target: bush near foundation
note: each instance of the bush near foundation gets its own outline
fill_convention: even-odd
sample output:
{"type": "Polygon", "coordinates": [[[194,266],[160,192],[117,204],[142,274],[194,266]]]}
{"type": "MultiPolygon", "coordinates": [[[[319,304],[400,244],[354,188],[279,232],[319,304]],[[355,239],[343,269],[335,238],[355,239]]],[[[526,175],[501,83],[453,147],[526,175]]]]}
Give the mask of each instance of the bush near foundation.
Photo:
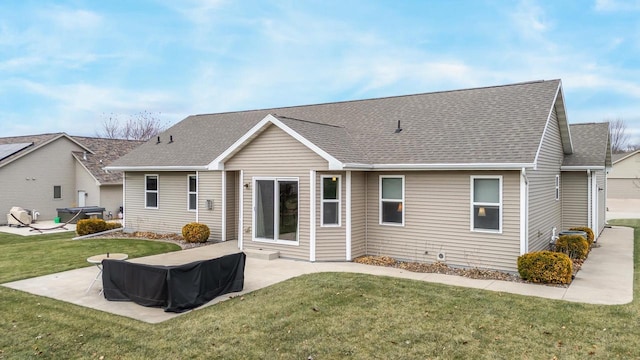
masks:
{"type": "Polygon", "coordinates": [[[563,253],[568,255],[572,259],[586,259],[590,248],[589,243],[583,236],[579,235],[562,235],[557,239],[555,246],[555,251],[563,253]]]}
{"type": "Polygon", "coordinates": [[[107,226],[106,222],[102,219],[82,219],[77,221],[76,228],[76,233],[80,236],[82,236],[102,232],[107,230],[107,226]]]}
{"type": "Polygon", "coordinates": [[[182,235],[185,241],[193,243],[203,243],[207,241],[210,235],[210,231],[209,227],[205,224],[195,222],[191,222],[182,227],[182,235]]]}
{"type": "Polygon", "coordinates": [[[549,251],[544,251],[528,253],[518,257],[517,263],[518,267],[518,271],[522,279],[536,283],[564,284],[568,284],[572,281],[573,266],[572,262],[568,255],[562,253],[549,251]]]}
{"type": "Polygon", "coordinates": [[[587,239],[588,243],[590,246],[594,243],[595,239],[595,237],[594,233],[592,229],[588,227],[573,227],[568,230],[577,231],[583,231],[587,233],[587,239]]]}

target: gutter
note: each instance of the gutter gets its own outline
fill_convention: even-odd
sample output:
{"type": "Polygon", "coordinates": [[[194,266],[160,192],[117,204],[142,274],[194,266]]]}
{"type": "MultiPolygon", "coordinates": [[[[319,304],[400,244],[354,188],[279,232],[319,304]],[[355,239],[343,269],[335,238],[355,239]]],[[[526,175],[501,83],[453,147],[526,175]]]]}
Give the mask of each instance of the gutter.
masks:
{"type": "Polygon", "coordinates": [[[532,163],[472,163],[450,164],[445,163],[441,164],[373,164],[351,163],[345,163],[343,166],[343,170],[421,170],[520,170],[524,168],[533,169],[535,165],[532,163]]]}
{"type": "Polygon", "coordinates": [[[206,171],[208,170],[207,166],[108,166],[103,169],[110,171],[124,171],[128,172],[133,171],[206,171]]]}

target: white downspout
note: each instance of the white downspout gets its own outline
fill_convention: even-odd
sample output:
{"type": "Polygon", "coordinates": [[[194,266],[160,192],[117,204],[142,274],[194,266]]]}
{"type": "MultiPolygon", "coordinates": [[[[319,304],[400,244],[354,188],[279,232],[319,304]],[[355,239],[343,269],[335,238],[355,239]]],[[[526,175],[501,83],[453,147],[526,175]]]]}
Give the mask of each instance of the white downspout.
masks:
{"type": "Polygon", "coordinates": [[[244,177],[243,170],[239,170],[238,191],[239,191],[238,196],[238,217],[237,221],[238,241],[238,248],[243,251],[243,234],[244,224],[243,219],[244,197],[244,177]]]}
{"type": "Polygon", "coordinates": [[[522,167],[521,171],[520,186],[520,255],[524,254],[528,252],[528,186],[529,182],[526,173],[526,169],[522,167]]]}
{"type": "Polygon", "coordinates": [[[221,194],[222,198],[221,203],[221,213],[222,211],[221,218],[221,241],[226,241],[226,205],[226,199],[227,191],[226,184],[226,171],[222,169],[221,175],[222,173],[221,184],[222,189],[221,194]]]}
{"type": "Polygon", "coordinates": [[[346,171],[346,190],[345,188],[346,196],[346,221],[345,219],[346,225],[346,260],[351,262],[352,258],[352,237],[351,230],[352,232],[351,213],[351,171],[346,171]]]}
{"type": "Polygon", "coordinates": [[[591,171],[587,169],[588,187],[588,204],[587,208],[588,212],[587,217],[588,215],[588,222],[587,227],[592,228],[592,202],[593,189],[591,171]]]}
{"type": "Polygon", "coordinates": [[[122,205],[123,209],[122,213],[122,229],[126,229],[126,213],[125,215],[126,205],[125,201],[126,197],[126,172],[123,172],[122,176],[123,178],[123,182],[122,201],[122,205]]]}
{"type": "MultiPolygon", "coordinates": [[[[200,194],[199,172],[200,171],[196,171],[196,208],[195,210],[196,214],[195,218],[195,222],[199,222],[199,218],[200,206],[199,207],[200,198],[199,194],[200,194]]],[[[189,188],[189,183],[187,185],[189,188]]],[[[188,179],[189,181],[189,176],[188,179]]]]}
{"type": "Polygon", "coordinates": [[[310,251],[309,258],[312,263],[316,261],[316,170],[310,170],[310,177],[309,175],[310,183],[310,233],[310,251]]]}

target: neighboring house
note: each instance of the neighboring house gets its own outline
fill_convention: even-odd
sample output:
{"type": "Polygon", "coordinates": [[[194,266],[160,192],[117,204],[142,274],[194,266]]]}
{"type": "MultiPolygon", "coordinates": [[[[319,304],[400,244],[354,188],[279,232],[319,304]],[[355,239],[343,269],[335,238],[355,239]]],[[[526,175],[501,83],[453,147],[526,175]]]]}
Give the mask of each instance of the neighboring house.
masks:
{"type": "MultiPolygon", "coordinates": [[[[362,255],[386,255],[400,259],[514,271],[518,255],[547,248],[554,235],[570,226],[596,224],[595,233],[599,235],[605,221],[590,215],[563,219],[563,194],[571,191],[568,181],[560,181],[567,174],[587,175],[607,167],[606,159],[581,158],[579,151],[584,148],[574,142],[567,119],[560,79],[463,90],[283,108],[190,116],[113,163],[107,169],[125,171],[125,227],[134,231],[178,232],[188,222],[197,221],[209,225],[212,240],[237,240],[240,249],[278,251],[282,257],[313,261],[347,261],[362,255]]],[[[591,190],[582,187],[580,195],[589,205],[591,190]]],[[[597,202],[595,214],[603,213],[604,202],[597,202]]],[[[598,127],[599,135],[608,138],[608,129],[598,127]]]]}
{"type": "MultiPolygon", "coordinates": [[[[141,141],[134,141],[72,136],[62,133],[55,133],[28,136],[6,137],[0,139],[0,211],[8,213],[11,207],[16,206],[39,212],[39,220],[50,220],[57,216],[57,208],[84,206],[100,206],[106,209],[106,216],[110,211],[115,217],[122,205],[122,172],[106,172],[103,167],[141,144],[141,141]]],[[[6,218],[3,214],[0,223],[4,223],[6,218]]]]}
{"type": "Polygon", "coordinates": [[[613,155],[613,165],[611,170],[608,175],[608,181],[611,186],[608,191],[608,198],[613,199],[640,199],[640,150],[613,155]]]}

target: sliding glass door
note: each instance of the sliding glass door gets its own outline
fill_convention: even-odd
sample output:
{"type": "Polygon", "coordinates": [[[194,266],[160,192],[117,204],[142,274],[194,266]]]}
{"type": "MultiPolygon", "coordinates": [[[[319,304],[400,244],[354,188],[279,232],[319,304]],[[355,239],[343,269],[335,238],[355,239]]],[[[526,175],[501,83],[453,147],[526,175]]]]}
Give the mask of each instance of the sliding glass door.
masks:
{"type": "Polygon", "coordinates": [[[298,242],[298,217],[299,219],[298,179],[260,178],[254,180],[254,220],[255,238],[259,240],[267,240],[287,242],[298,242]]]}

